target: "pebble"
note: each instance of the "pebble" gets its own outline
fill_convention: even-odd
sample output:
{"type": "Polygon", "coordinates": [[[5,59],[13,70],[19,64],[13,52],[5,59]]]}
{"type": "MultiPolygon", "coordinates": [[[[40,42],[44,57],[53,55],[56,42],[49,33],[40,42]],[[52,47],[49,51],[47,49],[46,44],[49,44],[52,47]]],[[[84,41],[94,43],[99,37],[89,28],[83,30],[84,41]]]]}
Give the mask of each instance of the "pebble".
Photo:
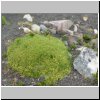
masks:
{"type": "Polygon", "coordinates": [[[33,20],[32,16],[29,14],[25,14],[23,17],[23,19],[25,19],[30,22],[34,21],[33,20]]]}
{"type": "Polygon", "coordinates": [[[83,16],[83,20],[86,21],[88,20],[88,16],[83,16]]]}
{"type": "Polygon", "coordinates": [[[98,30],[96,29],[94,29],[94,34],[98,34],[98,30]]]}

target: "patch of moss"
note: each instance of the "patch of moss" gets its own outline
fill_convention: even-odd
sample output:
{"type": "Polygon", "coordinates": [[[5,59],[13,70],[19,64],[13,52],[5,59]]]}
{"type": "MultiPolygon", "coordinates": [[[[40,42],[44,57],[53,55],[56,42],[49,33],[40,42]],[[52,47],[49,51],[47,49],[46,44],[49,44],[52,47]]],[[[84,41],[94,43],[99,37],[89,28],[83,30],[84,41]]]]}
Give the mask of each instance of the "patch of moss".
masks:
{"type": "Polygon", "coordinates": [[[15,70],[19,72],[21,74],[25,76],[33,77],[36,78],[40,77],[44,77],[46,79],[41,83],[44,85],[50,85],[55,83],[58,79],[62,79],[64,76],[69,74],[71,70],[71,57],[69,55],[68,49],[61,40],[58,39],[49,35],[45,36],[37,34],[33,35],[35,36],[31,36],[28,34],[23,37],[18,38],[12,43],[11,44],[8,48],[7,52],[8,60],[9,65],[15,70]]]}
{"type": "Polygon", "coordinates": [[[92,38],[90,34],[84,34],[83,37],[84,42],[88,43],[89,42],[90,42],[92,38]]]}
{"type": "Polygon", "coordinates": [[[2,16],[2,25],[6,25],[7,21],[5,16],[2,16]]]}
{"type": "Polygon", "coordinates": [[[94,74],[93,75],[94,79],[97,84],[98,82],[98,71],[94,74]]]}

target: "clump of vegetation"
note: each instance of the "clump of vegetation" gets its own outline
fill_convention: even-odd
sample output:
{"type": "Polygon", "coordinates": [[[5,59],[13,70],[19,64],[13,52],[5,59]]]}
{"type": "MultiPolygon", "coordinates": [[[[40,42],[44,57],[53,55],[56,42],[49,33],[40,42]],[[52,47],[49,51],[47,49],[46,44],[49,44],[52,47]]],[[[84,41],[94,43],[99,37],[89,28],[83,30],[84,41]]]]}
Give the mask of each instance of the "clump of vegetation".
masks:
{"type": "Polygon", "coordinates": [[[44,85],[50,85],[54,84],[57,80],[62,79],[64,76],[69,74],[71,70],[71,58],[69,54],[68,49],[61,40],[58,39],[49,35],[45,36],[37,34],[36,34],[33,36],[32,36],[28,34],[24,36],[19,38],[15,39],[15,41],[11,43],[12,44],[8,47],[7,54],[8,62],[11,67],[16,71],[18,71],[21,75],[26,76],[37,78],[39,77],[43,77],[45,78],[41,84],[44,85]]]}
{"type": "Polygon", "coordinates": [[[88,43],[83,42],[83,44],[85,47],[92,48],[90,44],[88,43]]]}
{"type": "Polygon", "coordinates": [[[62,38],[63,41],[67,40],[68,36],[67,38],[67,35],[63,35],[62,38]]]}
{"type": "Polygon", "coordinates": [[[97,84],[98,82],[98,71],[94,74],[93,75],[94,79],[97,84]]]}
{"type": "Polygon", "coordinates": [[[6,25],[7,23],[6,17],[4,16],[2,16],[2,25],[6,25]]]}
{"type": "Polygon", "coordinates": [[[83,37],[84,42],[88,43],[89,42],[90,42],[92,38],[90,34],[84,34],[83,37]]]}
{"type": "Polygon", "coordinates": [[[78,45],[83,45],[83,43],[82,39],[79,38],[77,41],[78,43],[78,45]]]}
{"type": "Polygon", "coordinates": [[[77,45],[74,43],[70,45],[71,50],[76,49],[77,45]]]}
{"type": "Polygon", "coordinates": [[[7,58],[7,53],[5,51],[2,56],[3,59],[7,58]]]}
{"type": "Polygon", "coordinates": [[[92,39],[94,39],[98,38],[98,34],[93,34],[92,37],[92,39]]]}

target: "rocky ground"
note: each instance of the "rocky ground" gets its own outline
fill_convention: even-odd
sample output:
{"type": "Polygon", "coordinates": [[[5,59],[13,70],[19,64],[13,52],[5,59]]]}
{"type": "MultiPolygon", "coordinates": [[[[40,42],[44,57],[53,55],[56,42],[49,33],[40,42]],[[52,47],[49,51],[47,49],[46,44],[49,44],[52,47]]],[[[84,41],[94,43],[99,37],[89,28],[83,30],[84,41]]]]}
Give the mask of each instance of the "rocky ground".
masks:
{"type": "MultiPolygon", "coordinates": [[[[43,79],[42,78],[36,79],[22,76],[16,72],[13,71],[7,64],[7,60],[4,56],[7,50],[7,47],[10,41],[14,40],[14,39],[23,35],[23,32],[18,29],[18,23],[19,21],[23,21],[23,15],[25,14],[4,14],[2,15],[6,16],[8,23],[6,25],[2,26],[1,42],[2,46],[2,86],[32,86],[36,86],[38,82],[39,82],[43,79]]],[[[34,16],[34,23],[39,24],[44,21],[49,20],[47,21],[55,20],[59,20],[68,19],[72,21],[77,24],[78,23],[80,27],[78,30],[78,32],[83,34],[91,31],[87,30],[91,28],[94,29],[98,29],[98,15],[96,14],[30,14],[34,16]],[[84,15],[88,16],[88,20],[86,21],[83,20],[83,16],[86,16],[84,15]]],[[[54,85],[57,86],[95,86],[99,85],[95,81],[90,79],[86,79],[74,69],[73,69],[69,76],[65,76],[65,78],[61,80],[60,80],[54,85]]],[[[70,51],[72,52],[73,60],[76,58],[79,53],[79,52],[75,51],[70,51]]],[[[54,35],[57,37],[60,37],[59,33],[58,35],[54,35]]]]}

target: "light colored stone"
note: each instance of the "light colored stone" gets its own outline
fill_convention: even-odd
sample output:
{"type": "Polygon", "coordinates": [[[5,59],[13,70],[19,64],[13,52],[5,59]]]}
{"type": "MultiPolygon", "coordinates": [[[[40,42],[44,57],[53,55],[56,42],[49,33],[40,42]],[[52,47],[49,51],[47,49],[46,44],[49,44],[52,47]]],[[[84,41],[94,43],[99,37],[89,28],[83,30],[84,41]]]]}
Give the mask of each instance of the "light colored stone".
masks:
{"type": "Polygon", "coordinates": [[[78,29],[77,25],[74,25],[74,32],[77,32],[78,30],[78,29]]]}
{"type": "Polygon", "coordinates": [[[94,34],[98,34],[98,30],[96,29],[94,29],[94,34]]]}
{"type": "Polygon", "coordinates": [[[74,69],[75,69],[82,75],[87,78],[93,78],[93,74],[95,74],[97,72],[98,68],[98,57],[96,55],[97,53],[91,49],[90,49],[86,47],[82,47],[76,50],[81,50],[81,51],[78,57],[74,60],[73,65],[74,65],[74,69]]]}
{"type": "Polygon", "coordinates": [[[88,20],[88,16],[83,16],[83,20],[86,21],[88,20]]]}
{"type": "Polygon", "coordinates": [[[41,24],[40,27],[40,31],[43,32],[47,31],[48,29],[45,25],[41,24]]]}
{"type": "Polygon", "coordinates": [[[31,30],[34,32],[40,32],[40,26],[36,24],[34,24],[31,26],[31,30]]]}
{"type": "Polygon", "coordinates": [[[29,14],[25,14],[23,17],[23,19],[25,19],[30,22],[34,21],[33,20],[32,16],[29,14]]]}
{"type": "Polygon", "coordinates": [[[23,29],[24,33],[28,33],[32,32],[29,28],[21,26],[20,28],[19,26],[19,30],[22,29],[23,29]]]}
{"type": "Polygon", "coordinates": [[[52,34],[56,34],[56,29],[49,29],[49,30],[52,34]]]}
{"type": "Polygon", "coordinates": [[[68,34],[73,36],[74,35],[74,31],[73,31],[66,29],[64,30],[63,31],[68,34]]]}

